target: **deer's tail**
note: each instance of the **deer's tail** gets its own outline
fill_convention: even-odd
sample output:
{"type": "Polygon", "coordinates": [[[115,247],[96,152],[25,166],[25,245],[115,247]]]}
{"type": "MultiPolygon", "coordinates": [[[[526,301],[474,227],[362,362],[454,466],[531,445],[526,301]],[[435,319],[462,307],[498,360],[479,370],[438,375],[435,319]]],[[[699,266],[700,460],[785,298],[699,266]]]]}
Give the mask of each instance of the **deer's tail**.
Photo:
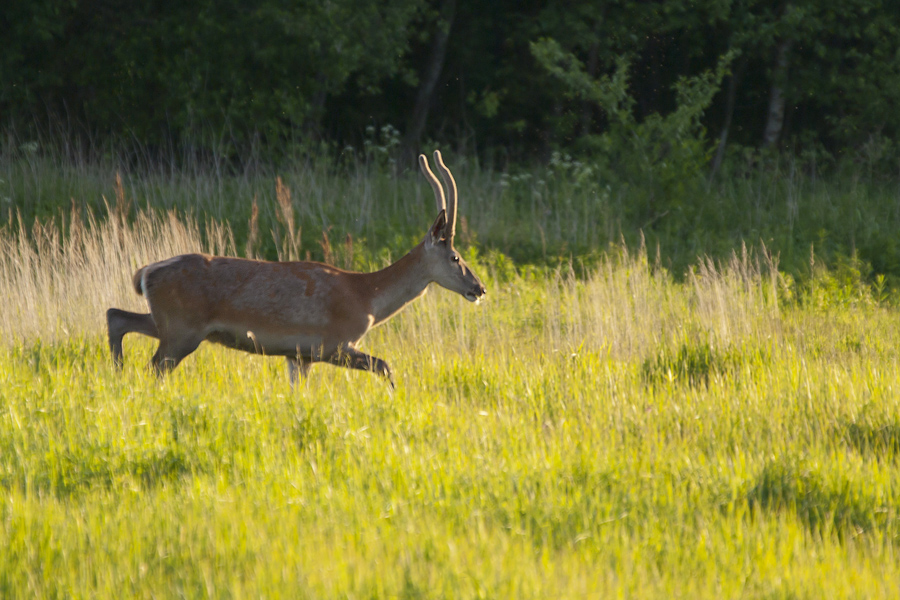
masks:
{"type": "Polygon", "coordinates": [[[144,295],[144,288],[143,284],[144,274],[148,266],[145,266],[138,269],[135,273],[132,280],[134,289],[138,295],[144,295]]]}

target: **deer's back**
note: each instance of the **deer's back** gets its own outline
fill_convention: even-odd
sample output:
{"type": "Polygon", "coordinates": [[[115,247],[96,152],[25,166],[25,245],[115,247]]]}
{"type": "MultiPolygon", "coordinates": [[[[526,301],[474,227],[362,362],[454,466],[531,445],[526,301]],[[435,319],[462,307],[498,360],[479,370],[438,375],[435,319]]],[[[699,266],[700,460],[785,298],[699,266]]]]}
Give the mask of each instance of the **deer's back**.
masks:
{"type": "Polygon", "coordinates": [[[274,262],[191,254],[186,254],[146,266],[134,276],[141,281],[141,288],[156,318],[157,313],[188,315],[194,323],[203,323],[211,330],[224,327],[258,331],[260,336],[268,332],[310,335],[324,337],[338,329],[337,336],[352,336],[357,329],[362,328],[360,335],[367,329],[368,314],[354,285],[355,274],[316,262],[274,262]]]}

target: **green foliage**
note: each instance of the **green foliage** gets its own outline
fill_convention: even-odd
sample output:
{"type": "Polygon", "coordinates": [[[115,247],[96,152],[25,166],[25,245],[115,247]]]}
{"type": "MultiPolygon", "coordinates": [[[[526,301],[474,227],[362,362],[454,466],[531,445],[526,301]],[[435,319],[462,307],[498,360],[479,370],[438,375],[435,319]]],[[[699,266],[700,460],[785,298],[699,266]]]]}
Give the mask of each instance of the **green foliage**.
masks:
{"type": "Polygon", "coordinates": [[[876,296],[883,302],[885,298],[883,277],[876,282],[871,281],[871,267],[854,256],[850,257],[839,255],[831,269],[816,264],[813,256],[810,267],[812,272],[808,282],[808,288],[802,299],[811,306],[822,309],[838,306],[853,306],[859,304],[871,304],[876,302],[876,296]],[[876,283],[880,286],[874,290],[878,296],[874,295],[872,283],[876,283]]]}
{"type": "Polygon", "coordinates": [[[577,97],[597,104],[608,118],[607,132],[586,138],[585,152],[599,169],[600,181],[625,184],[627,194],[644,196],[631,203],[638,217],[651,224],[671,212],[680,215],[689,207],[703,182],[712,149],[710,142],[706,138],[701,118],[717,92],[733,56],[728,54],[719,59],[716,69],[691,78],[683,78],[675,82],[676,108],[667,114],[652,113],[639,120],[635,113],[636,99],[630,94],[628,74],[632,61],[626,56],[619,59],[614,75],[594,80],[575,56],[564,51],[558,42],[548,39],[532,44],[531,49],[539,64],[559,79],[577,97]]]}
{"type": "MultiPolygon", "coordinates": [[[[54,6],[46,25],[30,36],[40,36],[43,52],[25,52],[38,43],[31,39],[16,40],[14,53],[0,64],[0,80],[6,81],[0,107],[24,120],[43,103],[52,111],[75,111],[74,117],[102,136],[130,136],[157,147],[175,142],[176,147],[230,157],[264,143],[271,154],[300,131],[314,132],[321,121],[326,97],[340,92],[351,79],[364,90],[375,91],[380,80],[399,72],[407,43],[407,27],[422,3],[418,0],[398,0],[380,4],[358,1],[286,3],[264,0],[250,2],[194,0],[174,4],[137,2],[126,5],[80,2],[54,6]],[[55,78],[30,76],[49,71],[55,78]]],[[[9,17],[18,24],[30,12],[29,20],[41,23],[41,4],[13,0],[9,17]]]]}
{"type": "MultiPolygon", "coordinates": [[[[877,0],[854,0],[850,2],[792,2],[782,18],[784,24],[781,34],[794,41],[796,56],[793,62],[789,84],[791,98],[802,99],[814,95],[820,115],[803,115],[804,122],[822,118],[825,123],[815,123],[827,131],[827,136],[838,141],[841,150],[858,151],[873,144],[882,144],[886,132],[897,132],[900,120],[892,105],[900,95],[900,57],[890,39],[900,33],[900,14],[887,3],[877,0]]],[[[882,164],[888,174],[896,171],[896,152],[892,152],[891,164],[882,164]]]]}
{"type": "Polygon", "coordinates": [[[883,177],[896,172],[900,62],[895,46],[900,18],[890,3],[879,0],[703,0],[627,0],[524,4],[510,0],[470,4],[447,0],[338,1],[286,3],[273,0],[103,3],[95,0],[7,0],[0,11],[0,34],[5,44],[0,63],[0,111],[9,127],[28,140],[55,131],[69,140],[64,149],[86,142],[102,151],[108,143],[134,139],[151,147],[151,155],[188,160],[200,156],[240,165],[313,151],[324,141],[332,149],[363,143],[367,126],[397,125],[402,135],[423,84],[435,80],[424,137],[477,149],[488,162],[544,160],[554,149],[571,153],[611,132],[617,115],[601,114],[595,101],[572,97],[573,87],[541,68],[530,48],[552,38],[595,81],[623,81],[622,57],[629,57],[627,84],[634,121],[645,126],[646,161],[656,165],[694,154],[695,159],[671,167],[673,179],[686,176],[708,147],[687,148],[695,133],[678,138],[667,120],[654,124],[654,115],[668,116],[687,107],[704,107],[700,124],[717,137],[729,121],[728,143],[759,147],[774,87],[786,100],[781,146],[799,156],[816,146],[846,164],[865,161],[883,177]],[[701,97],[709,88],[706,72],[718,76],[720,56],[734,55],[733,98],[721,92],[710,100],[679,98],[679,82],[692,82],[701,97]],[[448,33],[446,57],[437,63],[433,54],[436,33],[448,33]],[[784,48],[784,69],[772,62],[784,48]]]}

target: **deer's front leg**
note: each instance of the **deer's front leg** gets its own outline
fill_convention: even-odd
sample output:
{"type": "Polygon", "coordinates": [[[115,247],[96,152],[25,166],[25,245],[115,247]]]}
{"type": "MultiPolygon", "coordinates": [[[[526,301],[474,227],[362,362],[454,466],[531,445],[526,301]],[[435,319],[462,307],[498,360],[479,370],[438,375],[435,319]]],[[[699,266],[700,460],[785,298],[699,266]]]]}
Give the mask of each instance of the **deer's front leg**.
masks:
{"type": "Polygon", "coordinates": [[[346,347],[333,354],[328,360],[328,362],[340,366],[372,372],[387,378],[392,390],[395,386],[392,374],[390,368],[386,362],[379,358],[371,356],[351,347],[346,347]]]}

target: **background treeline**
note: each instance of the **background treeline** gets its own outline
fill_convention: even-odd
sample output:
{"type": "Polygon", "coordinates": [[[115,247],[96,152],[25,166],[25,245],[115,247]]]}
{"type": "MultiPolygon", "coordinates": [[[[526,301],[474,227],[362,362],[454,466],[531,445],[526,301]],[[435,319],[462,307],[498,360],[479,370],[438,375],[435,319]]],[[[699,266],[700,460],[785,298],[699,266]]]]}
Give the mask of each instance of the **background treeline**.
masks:
{"type": "Polygon", "coordinates": [[[864,153],[895,157],[893,143],[900,125],[900,4],[883,0],[569,0],[565,1],[369,0],[292,1],[268,0],[7,0],[0,11],[0,116],[19,128],[61,123],[96,140],[114,134],[152,146],[206,146],[220,152],[279,151],[296,144],[323,140],[340,144],[361,144],[369,127],[393,126],[403,147],[415,152],[424,140],[453,141],[485,155],[548,158],[553,149],[603,149],[604,142],[595,138],[622,123],[621,109],[637,124],[688,105],[697,112],[692,120],[714,140],[750,147],[772,146],[824,151],[830,156],[864,153]],[[581,83],[619,85],[625,94],[594,93],[554,70],[583,75],[581,83]],[[679,94],[679,87],[711,72],[701,93],[679,94]]]}

